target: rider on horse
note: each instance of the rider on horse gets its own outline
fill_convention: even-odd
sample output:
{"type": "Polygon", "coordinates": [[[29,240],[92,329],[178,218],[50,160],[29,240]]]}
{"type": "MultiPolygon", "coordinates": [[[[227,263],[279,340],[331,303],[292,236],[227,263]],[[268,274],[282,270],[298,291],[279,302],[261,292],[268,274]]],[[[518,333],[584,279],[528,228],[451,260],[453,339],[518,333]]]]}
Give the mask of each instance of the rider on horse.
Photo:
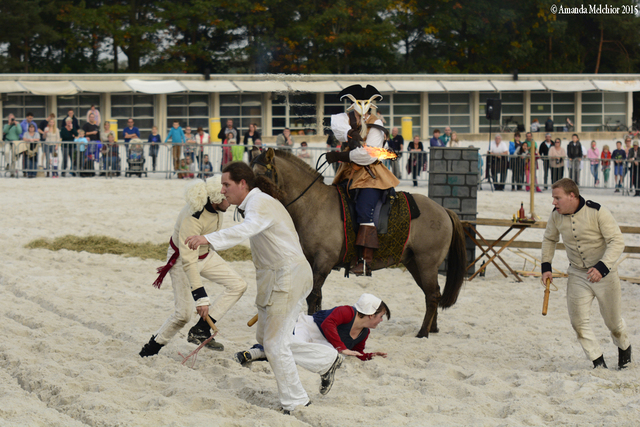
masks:
{"type": "Polygon", "coordinates": [[[328,163],[343,162],[337,172],[332,184],[336,185],[346,181],[349,190],[357,190],[356,203],[356,220],[359,225],[356,241],[356,245],[362,248],[362,254],[352,272],[357,275],[368,274],[370,268],[368,264],[372,263],[374,250],[378,248],[378,235],[374,220],[375,207],[384,190],[395,187],[399,184],[399,180],[380,161],[377,156],[370,154],[366,147],[383,148],[388,131],[383,127],[383,123],[370,109],[374,100],[383,98],[376,88],[370,85],[364,88],[360,85],[353,85],[346,88],[338,95],[341,100],[347,96],[353,103],[346,112],[331,116],[331,128],[336,138],[346,147],[346,151],[338,152],[327,152],[326,157],[328,163]]]}

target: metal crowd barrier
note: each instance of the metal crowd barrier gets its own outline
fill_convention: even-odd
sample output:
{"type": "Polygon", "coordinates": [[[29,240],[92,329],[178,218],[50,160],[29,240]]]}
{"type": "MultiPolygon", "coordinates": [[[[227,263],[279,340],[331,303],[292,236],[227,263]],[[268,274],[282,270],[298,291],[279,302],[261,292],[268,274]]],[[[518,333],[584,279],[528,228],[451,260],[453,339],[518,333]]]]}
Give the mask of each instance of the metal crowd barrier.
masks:
{"type": "MultiPolygon", "coordinates": [[[[23,141],[5,142],[0,154],[0,171],[4,177],[34,177],[103,176],[107,177],[122,176],[155,176],[170,179],[193,175],[197,177],[219,173],[227,162],[239,159],[249,163],[253,155],[252,146],[231,146],[220,144],[159,144],[141,143],[137,151],[132,143],[117,142],[112,149],[101,143],[93,142],[82,144],[71,142],[50,143],[39,142],[36,149],[31,152],[23,141]],[[174,161],[176,153],[179,168],[181,162],[187,163],[187,157],[195,164],[195,170],[177,170],[174,161]],[[211,164],[211,171],[204,171],[204,158],[205,154],[211,164]],[[142,154],[137,158],[134,154],[140,150],[142,154]]],[[[402,152],[396,161],[384,160],[383,162],[402,182],[426,185],[428,181],[428,163],[429,153],[426,151],[418,153],[402,152]]],[[[292,153],[315,169],[318,158],[329,150],[325,147],[291,148],[292,153]]],[[[323,167],[323,175],[328,179],[334,178],[338,164],[323,167]]],[[[279,148],[271,145],[255,146],[262,150],[270,147],[279,148]]]]}
{"type": "MultiPolygon", "coordinates": [[[[113,149],[95,141],[83,145],[73,142],[49,143],[39,141],[35,150],[29,150],[29,145],[21,141],[3,142],[0,152],[0,176],[6,177],[101,176],[107,177],[122,176],[151,176],[167,178],[202,177],[220,173],[225,164],[238,158],[248,163],[254,153],[252,146],[231,146],[220,144],[153,144],[149,143],[135,144],[118,142],[113,149]],[[188,157],[195,166],[190,170],[176,170],[188,157]],[[211,164],[211,171],[204,171],[204,158],[206,154],[211,164]]],[[[550,188],[551,184],[562,177],[571,177],[583,188],[615,188],[614,161],[600,159],[592,164],[591,159],[573,160],[565,158],[562,167],[555,167],[557,158],[539,157],[536,161],[535,181],[540,189],[550,188]],[[609,171],[605,177],[605,170],[609,171]]],[[[479,185],[494,189],[525,190],[529,183],[528,158],[513,155],[499,158],[488,154],[480,154],[479,159],[479,185]]],[[[384,164],[405,184],[428,185],[429,149],[422,152],[402,152],[396,161],[383,160],[384,164]]],[[[622,192],[629,193],[640,176],[640,167],[631,161],[623,161],[622,192]]],[[[315,169],[318,158],[330,149],[323,147],[294,147],[292,152],[315,169]]],[[[328,180],[334,177],[338,164],[323,167],[323,176],[328,180]]],[[[255,146],[263,150],[276,145],[255,146]]]]}
{"type": "MultiPolygon", "coordinates": [[[[542,156],[536,159],[535,181],[541,190],[550,189],[551,185],[558,180],[565,177],[573,179],[581,188],[616,188],[614,162],[613,160],[581,158],[583,159],[574,159],[564,158],[562,162],[558,162],[559,158],[542,156]]],[[[493,189],[499,190],[503,187],[507,190],[527,190],[531,181],[530,177],[529,158],[514,155],[498,157],[487,154],[482,154],[482,163],[481,180],[482,184],[490,184],[493,189]]],[[[635,188],[640,176],[640,166],[636,165],[634,161],[624,160],[622,164],[622,175],[620,191],[628,194],[630,190],[635,188]]]]}

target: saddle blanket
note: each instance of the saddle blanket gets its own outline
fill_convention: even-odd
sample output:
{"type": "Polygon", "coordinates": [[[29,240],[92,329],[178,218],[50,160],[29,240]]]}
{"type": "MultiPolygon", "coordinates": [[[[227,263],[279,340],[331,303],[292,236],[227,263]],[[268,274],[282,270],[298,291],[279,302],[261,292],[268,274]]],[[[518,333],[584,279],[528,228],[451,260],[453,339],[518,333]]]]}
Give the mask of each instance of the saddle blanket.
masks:
{"type": "MultiPolygon", "coordinates": [[[[380,235],[380,228],[378,228],[379,248],[373,252],[373,269],[382,268],[391,265],[396,265],[400,263],[410,232],[411,219],[418,217],[420,213],[411,193],[397,192],[394,196],[390,196],[391,202],[386,233],[380,235]]],[[[354,224],[350,204],[354,203],[343,186],[339,185],[335,187],[340,194],[345,242],[344,254],[340,264],[334,267],[338,269],[344,267],[348,271],[351,264],[355,264],[357,257],[357,249],[355,245],[357,224],[354,224]]],[[[382,217],[379,222],[386,222],[382,217]]]]}

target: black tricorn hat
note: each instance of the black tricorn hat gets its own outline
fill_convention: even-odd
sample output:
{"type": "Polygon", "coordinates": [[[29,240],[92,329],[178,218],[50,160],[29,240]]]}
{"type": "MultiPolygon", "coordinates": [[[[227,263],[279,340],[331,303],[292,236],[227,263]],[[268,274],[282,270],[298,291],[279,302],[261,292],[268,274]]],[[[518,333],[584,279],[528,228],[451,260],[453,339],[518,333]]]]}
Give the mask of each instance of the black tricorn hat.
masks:
{"type": "Polygon", "coordinates": [[[355,99],[360,100],[370,100],[373,96],[378,95],[382,100],[382,96],[376,88],[371,85],[367,85],[365,88],[360,85],[356,84],[357,85],[352,85],[344,89],[340,92],[338,96],[341,101],[346,95],[352,95],[355,99]]]}

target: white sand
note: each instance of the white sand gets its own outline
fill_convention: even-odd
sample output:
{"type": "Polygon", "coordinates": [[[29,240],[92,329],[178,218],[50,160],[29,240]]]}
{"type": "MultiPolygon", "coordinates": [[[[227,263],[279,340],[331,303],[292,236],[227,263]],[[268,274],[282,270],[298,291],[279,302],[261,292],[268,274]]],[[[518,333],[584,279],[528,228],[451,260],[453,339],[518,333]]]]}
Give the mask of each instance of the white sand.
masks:
{"type": "MultiPolygon", "coordinates": [[[[350,357],[338,372],[335,386],[325,398],[318,394],[319,376],[300,369],[301,379],[313,403],[290,416],[280,415],[275,381],[267,363],[255,363],[248,369],[231,360],[233,353],[253,344],[255,330],[245,325],[254,313],[255,282],[252,262],[233,264],[249,284],[247,293],[219,324],[225,352],[202,351],[193,369],[182,365],[178,352],[187,354],[196,347],[185,340],[186,328],[155,357],[140,359],[138,351],[172,311],[171,281],[167,278],[160,292],[151,286],[158,261],[65,251],[29,250],[22,246],[35,238],[74,235],[103,234],[126,240],[167,242],[182,202],[183,181],[147,179],[66,179],[0,179],[1,232],[0,265],[0,426],[177,426],[230,425],[234,426],[457,425],[497,426],[516,425],[638,425],[640,414],[640,386],[638,362],[625,371],[591,369],[570,327],[565,302],[566,280],[556,279],[561,291],[552,293],[548,317],[541,316],[543,291],[537,278],[526,278],[522,284],[503,277],[491,266],[486,276],[466,284],[456,305],[439,316],[440,332],[425,339],[415,338],[424,314],[424,297],[408,273],[398,269],[375,272],[373,279],[344,279],[341,273],[332,272],[324,287],[324,307],[354,303],[363,290],[385,299],[392,312],[391,321],[384,321],[369,339],[367,351],[388,351],[389,358],[363,362],[350,357]]],[[[479,217],[509,218],[529,196],[525,193],[492,193],[486,190],[479,193],[479,217]]],[[[586,195],[610,207],[621,225],[638,225],[639,198],[624,197],[600,190],[586,195]]],[[[623,312],[635,351],[640,350],[640,286],[622,281],[623,312]]],[[[617,353],[594,303],[592,321],[610,367],[617,366],[617,353]]],[[[640,261],[628,260],[621,265],[621,275],[640,276],[640,261]]],[[[535,196],[543,221],[550,211],[550,192],[535,196]]],[[[542,230],[527,230],[524,239],[540,240],[542,230]]],[[[560,251],[553,266],[566,268],[566,256],[560,251]]],[[[506,259],[521,268],[522,259],[507,252],[506,259]]],[[[640,237],[625,235],[626,244],[640,245],[640,237]]],[[[221,290],[210,283],[208,290],[213,296],[221,290]]],[[[486,235],[493,238],[498,230],[484,229],[486,235]]]]}

